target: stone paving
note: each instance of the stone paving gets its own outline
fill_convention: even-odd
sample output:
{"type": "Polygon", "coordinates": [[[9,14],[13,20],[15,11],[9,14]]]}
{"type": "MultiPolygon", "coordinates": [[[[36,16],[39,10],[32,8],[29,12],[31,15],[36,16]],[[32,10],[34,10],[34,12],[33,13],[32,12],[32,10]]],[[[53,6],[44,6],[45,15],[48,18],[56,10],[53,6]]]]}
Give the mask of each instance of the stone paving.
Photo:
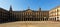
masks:
{"type": "Polygon", "coordinates": [[[12,22],[0,24],[0,27],[60,27],[60,22],[56,21],[15,21],[17,22],[12,22]]]}

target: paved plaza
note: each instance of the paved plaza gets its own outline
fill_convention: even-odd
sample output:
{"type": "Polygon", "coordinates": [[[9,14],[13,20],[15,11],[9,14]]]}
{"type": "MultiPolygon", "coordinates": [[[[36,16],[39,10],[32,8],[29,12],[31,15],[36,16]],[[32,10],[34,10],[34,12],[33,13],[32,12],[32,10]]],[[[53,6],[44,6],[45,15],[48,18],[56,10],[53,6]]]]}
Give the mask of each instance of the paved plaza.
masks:
{"type": "Polygon", "coordinates": [[[16,22],[12,22],[0,24],[0,27],[60,27],[60,22],[56,21],[18,21],[16,22]]]}

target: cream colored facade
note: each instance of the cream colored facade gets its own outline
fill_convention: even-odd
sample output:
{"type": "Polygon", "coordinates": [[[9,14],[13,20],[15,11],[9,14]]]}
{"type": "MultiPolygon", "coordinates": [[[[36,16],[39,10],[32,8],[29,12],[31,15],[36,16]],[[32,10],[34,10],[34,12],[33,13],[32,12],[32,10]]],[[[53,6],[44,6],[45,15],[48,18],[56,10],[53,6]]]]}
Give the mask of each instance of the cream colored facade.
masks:
{"type": "Polygon", "coordinates": [[[49,19],[52,20],[57,20],[55,21],[60,20],[60,6],[58,6],[49,11],[49,19]]]}

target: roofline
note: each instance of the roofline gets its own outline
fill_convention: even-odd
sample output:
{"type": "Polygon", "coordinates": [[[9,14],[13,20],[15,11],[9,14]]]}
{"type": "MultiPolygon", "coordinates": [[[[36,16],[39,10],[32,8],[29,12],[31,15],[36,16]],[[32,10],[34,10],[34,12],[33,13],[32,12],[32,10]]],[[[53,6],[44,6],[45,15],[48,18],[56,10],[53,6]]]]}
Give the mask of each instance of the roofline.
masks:
{"type": "Polygon", "coordinates": [[[55,7],[48,11],[50,11],[60,7],[60,5],[59,5],[55,7]]]}

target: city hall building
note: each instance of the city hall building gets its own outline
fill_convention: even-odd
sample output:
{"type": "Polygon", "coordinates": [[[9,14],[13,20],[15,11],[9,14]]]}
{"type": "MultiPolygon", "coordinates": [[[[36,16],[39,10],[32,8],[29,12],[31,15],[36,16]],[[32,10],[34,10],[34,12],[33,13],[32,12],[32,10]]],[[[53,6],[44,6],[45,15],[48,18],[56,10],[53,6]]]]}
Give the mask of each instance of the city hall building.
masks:
{"type": "Polygon", "coordinates": [[[14,11],[12,10],[12,6],[10,6],[10,10],[9,11],[2,8],[0,8],[0,20],[5,21],[46,21],[51,20],[55,21],[60,20],[60,6],[58,6],[48,11],[42,11],[40,7],[39,10],[35,11],[37,10],[32,10],[29,8],[26,9],[28,10],[18,11],[14,11]]]}

